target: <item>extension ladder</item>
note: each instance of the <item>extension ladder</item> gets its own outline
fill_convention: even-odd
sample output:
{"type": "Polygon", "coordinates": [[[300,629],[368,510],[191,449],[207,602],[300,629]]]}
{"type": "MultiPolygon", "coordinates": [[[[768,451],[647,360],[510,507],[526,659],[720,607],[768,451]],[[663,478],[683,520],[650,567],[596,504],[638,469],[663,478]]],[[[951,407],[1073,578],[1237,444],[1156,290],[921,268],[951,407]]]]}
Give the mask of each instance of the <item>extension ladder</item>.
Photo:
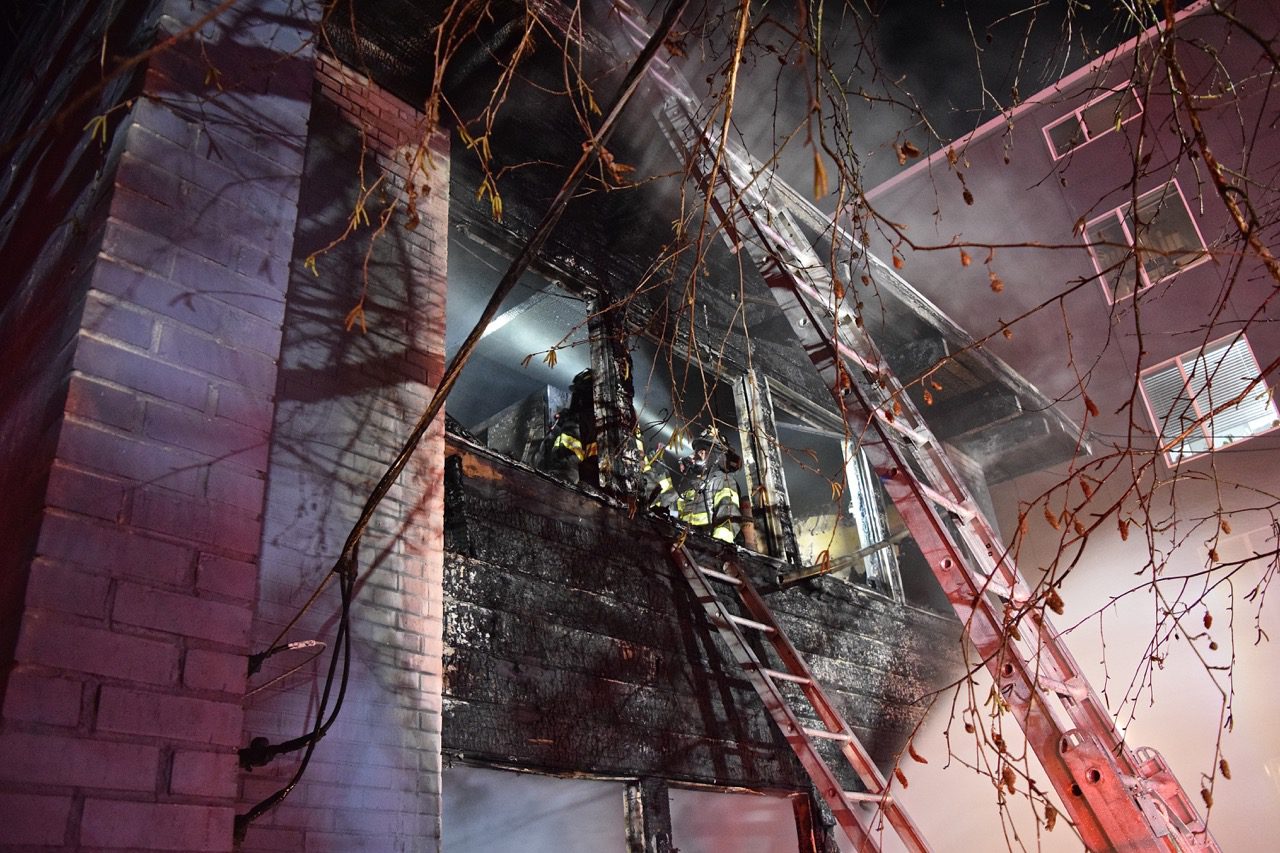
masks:
{"type": "Polygon", "coordinates": [[[778,625],[764,601],[736,560],[726,557],[718,570],[702,567],[682,541],[672,548],[672,557],[711,622],[718,630],[733,658],[762,699],[765,707],[807,772],[838,823],[858,851],[878,851],[880,847],[874,828],[878,815],[883,815],[910,851],[930,850],[917,828],[889,791],[888,784],[851,728],[819,684],[800,655],[778,625]],[[833,741],[866,790],[861,792],[847,791],[836,772],[818,750],[816,741],[833,741]],[[748,616],[735,615],[716,592],[712,582],[732,588],[748,616]],[[772,651],[781,668],[772,668],[754,651],[744,631],[758,636],[772,651]],[[804,724],[806,704],[819,723],[818,727],[804,724]],[[869,815],[859,806],[872,806],[869,815]]]}
{"type": "MultiPolygon", "coordinates": [[[[768,170],[736,146],[711,117],[699,114],[699,106],[682,74],[665,62],[654,62],[648,75],[667,98],[659,116],[664,132],[704,194],[733,252],[744,251],[758,268],[801,343],[831,391],[851,435],[860,435],[863,449],[962,622],[967,636],[995,679],[999,700],[1014,716],[1049,777],[1080,836],[1089,850],[1169,850],[1214,853],[1220,850],[1167,765],[1151,750],[1130,751],[1106,708],[1044,614],[1045,595],[1034,596],[945,453],[855,315],[844,304],[844,292],[791,213],[798,200],[768,170]]],[[[629,37],[643,42],[647,29],[642,16],[624,0],[613,1],[629,37]]]]}

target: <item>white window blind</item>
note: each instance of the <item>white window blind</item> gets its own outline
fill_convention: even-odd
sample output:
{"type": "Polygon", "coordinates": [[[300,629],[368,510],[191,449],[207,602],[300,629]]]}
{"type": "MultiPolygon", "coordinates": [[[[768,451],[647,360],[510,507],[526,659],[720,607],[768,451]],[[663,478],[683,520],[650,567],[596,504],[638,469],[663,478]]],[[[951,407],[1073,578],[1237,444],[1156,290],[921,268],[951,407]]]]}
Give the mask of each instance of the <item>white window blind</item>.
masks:
{"type": "Polygon", "coordinates": [[[1249,387],[1259,377],[1259,366],[1245,338],[1241,336],[1219,341],[1143,372],[1141,382],[1147,405],[1169,462],[1173,463],[1268,431],[1280,424],[1280,415],[1265,381],[1249,387]]]}

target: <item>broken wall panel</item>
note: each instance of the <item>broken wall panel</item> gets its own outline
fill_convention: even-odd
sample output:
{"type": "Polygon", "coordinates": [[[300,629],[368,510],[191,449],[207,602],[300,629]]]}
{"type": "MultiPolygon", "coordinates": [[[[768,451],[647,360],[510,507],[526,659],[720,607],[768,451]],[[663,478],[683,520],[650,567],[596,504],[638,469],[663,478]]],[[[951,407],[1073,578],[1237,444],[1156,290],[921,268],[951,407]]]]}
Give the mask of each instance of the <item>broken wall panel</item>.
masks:
{"type": "MultiPolygon", "coordinates": [[[[671,563],[657,522],[586,491],[566,488],[544,475],[500,459],[459,438],[449,438],[450,470],[459,472],[447,490],[448,539],[446,556],[444,751],[471,761],[555,772],[658,777],[679,781],[754,788],[803,790],[809,782],[741,672],[723,655],[716,634],[671,563]]],[[[921,698],[959,675],[959,627],[955,620],[900,605],[880,595],[829,578],[771,596],[781,625],[797,642],[882,765],[891,764],[925,710],[921,698]]],[[[763,581],[776,575],[778,563],[741,552],[748,571],[763,581]]]]}

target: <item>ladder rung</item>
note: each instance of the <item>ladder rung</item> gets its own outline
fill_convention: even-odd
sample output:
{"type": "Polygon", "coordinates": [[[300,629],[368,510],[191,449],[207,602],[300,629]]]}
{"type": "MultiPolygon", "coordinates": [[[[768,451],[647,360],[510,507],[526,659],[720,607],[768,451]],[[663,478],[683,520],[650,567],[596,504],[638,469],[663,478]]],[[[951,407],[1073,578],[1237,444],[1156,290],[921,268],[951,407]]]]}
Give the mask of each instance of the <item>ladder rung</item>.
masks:
{"type": "Polygon", "coordinates": [[[995,595],[1004,601],[1013,603],[1015,597],[1013,589],[1000,576],[993,577],[988,575],[976,574],[976,580],[981,590],[995,595]]]}
{"type": "Polygon", "coordinates": [[[703,575],[735,586],[741,586],[741,580],[726,573],[715,570],[704,568],[699,566],[698,569],[703,575]]]}
{"type": "Polygon", "coordinates": [[[749,619],[731,614],[727,614],[728,619],[739,626],[760,631],[767,634],[775,632],[775,628],[765,623],[749,619]]]}
{"type": "Polygon", "coordinates": [[[835,342],[837,350],[841,355],[850,360],[869,373],[877,374],[881,371],[878,366],[867,359],[842,341],[838,339],[835,342]]]}
{"type": "Polygon", "coordinates": [[[801,730],[810,737],[848,742],[854,739],[854,735],[844,732],[834,732],[824,729],[818,729],[805,727],[801,730]]]}
{"type": "Polygon", "coordinates": [[[776,680],[781,680],[801,684],[811,684],[813,680],[805,676],[796,675],[788,672],[760,667],[759,671],[776,680]]]}
{"type": "Polygon", "coordinates": [[[846,799],[853,802],[859,802],[874,803],[886,805],[890,805],[893,801],[892,795],[887,793],[877,794],[866,792],[854,792],[846,791],[842,793],[846,799]]]}
{"type": "Polygon", "coordinates": [[[884,426],[900,434],[909,440],[915,446],[924,446],[928,441],[926,434],[900,423],[896,417],[891,418],[882,410],[876,407],[875,412],[878,421],[884,426]]]}
{"type": "Polygon", "coordinates": [[[1087,688],[1076,678],[1070,678],[1065,681],[1053,678],[1044,674],[1040,674],[1035,678],[1041,687],[1061,695],[1067,696],[1078,701],[1082,700],[1087,694],[1087,688]]]}
{"type": "Polygon", "coordinates": [[[1018,585],[1010,586],[1008,582],[998,577],[988,580],[988,576],[976,575],[979,588],[998,597],[1002,602],[1019,609],[1025,606],[1029,600],[1024,588],[1018,585]]]}
{"type": "Polygon", "coordinates": [[[771,239],[776,243],[790,250],[791,254],[795,256],[800,256],[801,252],[800,247],[795,244],[789,237],[771,225],[758,221],[752,223],[763,234],[771,239]]]}
{"type": "MultiPolygon", "coordinates": [[[[658,74],[654,74],[650,77],[667,91],[669,95],[676,96],[683,96],[684,90],[677,83],[673,82],[658,74]]],[[[664,67],[669,68],[667,64],[663,63],[664,67]]]]}
{"type": "Polygon", "coordinates": [[[966,523],[976,517],[977,513],[972,507],[958,503],[923,483],[918,483],[919,488],[929,500],[956,515],[966,523]]]}
{"type": "MultiPolygon", "coordinates": [[[[812,305],[827,306],[830,295],[825,296],[812,284],[800,277],[793,275],[788,271],[792,287],[796,292],[808,298],[812,305]]],[[[850,356],[861,361],[861,357],[855,354],[850,356]]]]}

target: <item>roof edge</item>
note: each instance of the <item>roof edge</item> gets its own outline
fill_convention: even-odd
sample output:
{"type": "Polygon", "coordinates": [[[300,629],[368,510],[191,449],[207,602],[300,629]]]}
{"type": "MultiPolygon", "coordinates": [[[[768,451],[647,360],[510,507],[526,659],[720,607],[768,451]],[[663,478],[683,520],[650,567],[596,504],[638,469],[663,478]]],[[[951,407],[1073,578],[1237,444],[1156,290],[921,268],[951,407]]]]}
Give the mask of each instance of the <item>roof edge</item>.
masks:
{"type": "MultiPolygon", "coordinates": [[[[1013,107],[1003,111],[964,135],[944,145],[887,180],[866,191],[864,195],[869,200],[889,192],[899,184],[906,182],[922,171],[929,171],[939,159],[946,159],[946,151],[958,148],[962,150],[973,142],[989,134],[997,128],[1009,125],[1015,117],[1035,106],[1045,103],[1052,97],[1064,94],[1082,80],[1109,66],[1119,57],[1135,50],[1141,44],[1161,32],[1162,22],[1152,26],[1047,87],[1036,92],[1013,107]]],[[[1175,25],[1211,6],[1211,0],[1196,0],[1185,8],[1175,13],[1175,25]]]]}

